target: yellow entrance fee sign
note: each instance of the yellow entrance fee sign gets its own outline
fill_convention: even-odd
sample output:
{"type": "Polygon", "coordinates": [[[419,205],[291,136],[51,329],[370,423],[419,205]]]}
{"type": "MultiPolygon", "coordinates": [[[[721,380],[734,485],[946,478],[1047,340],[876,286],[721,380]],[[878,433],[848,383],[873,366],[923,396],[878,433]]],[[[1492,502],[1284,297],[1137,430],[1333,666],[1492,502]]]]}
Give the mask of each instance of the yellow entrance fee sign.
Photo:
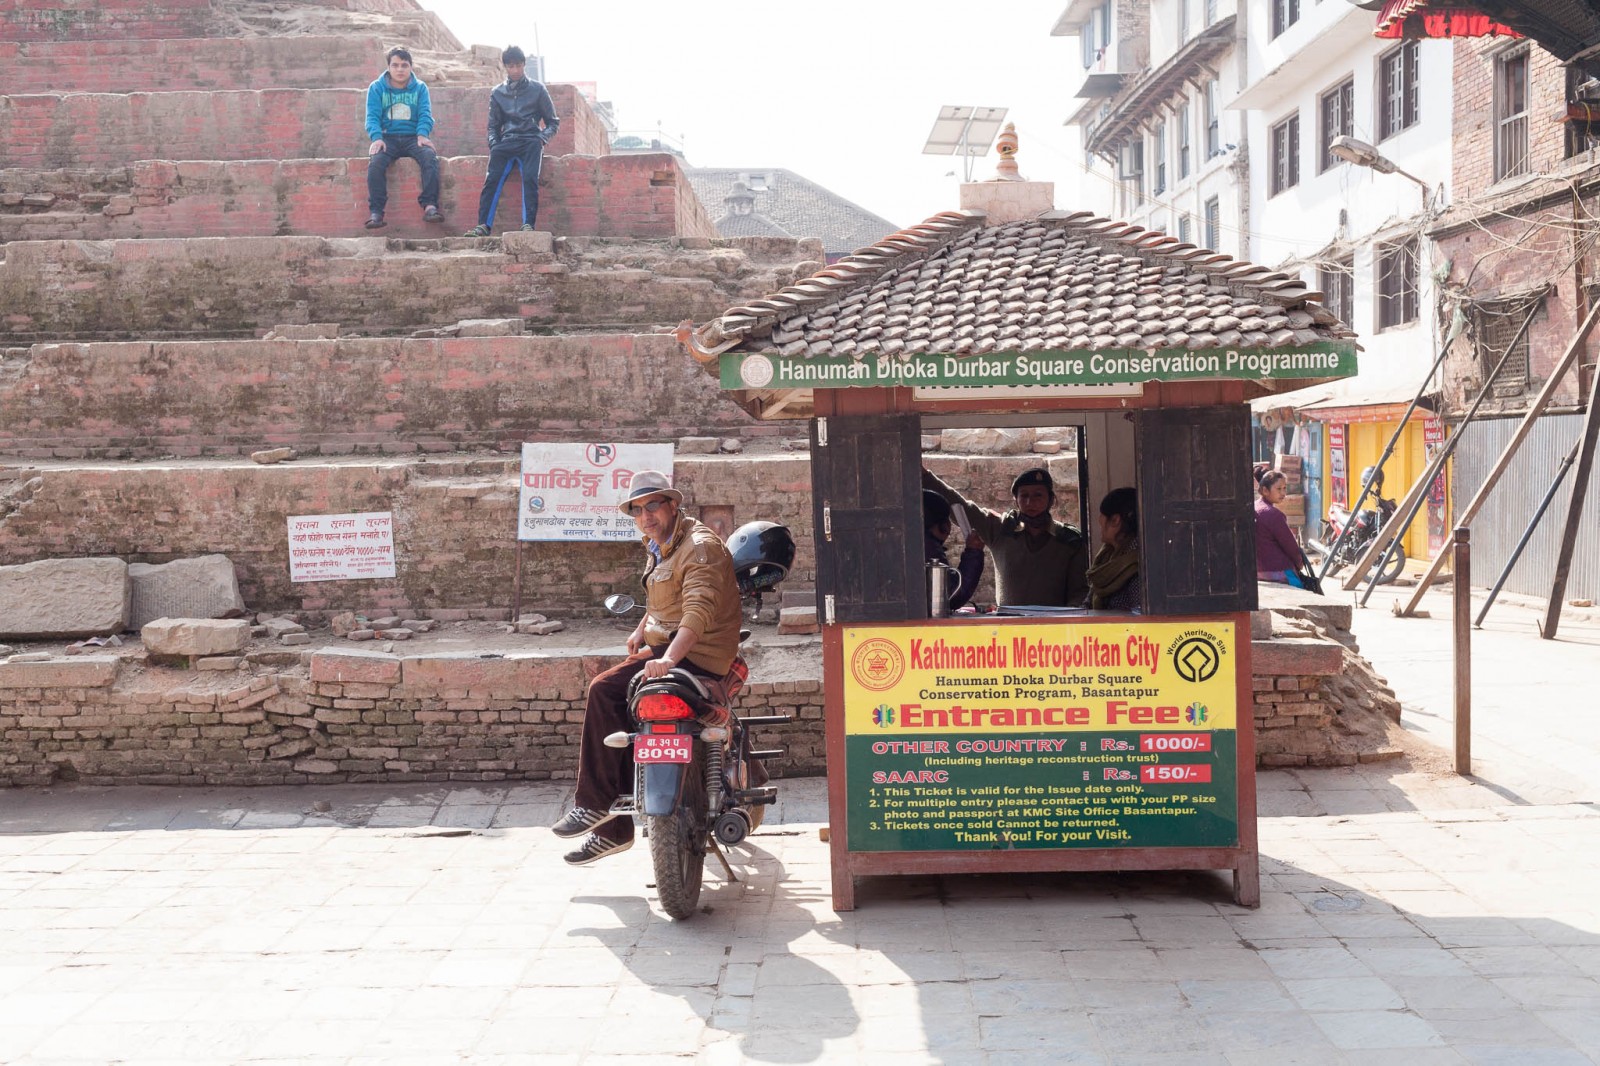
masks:
{"type": "Polygon", "coordinates": [[[1130,621],[851,628],[844,632],[844,693],[851,850],[929,850],[1031,847],[1200,846],[1236,842],[1237,633],[1234,624],[1130,621]]]}

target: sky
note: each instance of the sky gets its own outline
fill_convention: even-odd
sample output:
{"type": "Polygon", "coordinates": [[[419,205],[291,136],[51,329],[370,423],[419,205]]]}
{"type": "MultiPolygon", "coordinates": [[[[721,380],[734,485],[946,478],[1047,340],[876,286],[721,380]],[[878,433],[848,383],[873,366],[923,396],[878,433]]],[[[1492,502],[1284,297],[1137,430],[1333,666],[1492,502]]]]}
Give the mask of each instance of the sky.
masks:
{"type": "MultiPolygon", "coordinates": [[[[1079,183],[1105,180],[1084,175],[1082,155],[1064,121],[1080,102],[1070,95],[1079,71],[1077,38],[1049,36],[1068,0],[813,0],[806,4],[690,0],[684,3],[603,0],[547,5],[518,0],[420,0],[442,18],[463,44],[521,45],[528,53],[543,52],[549,81],[595,81],[600,99],[612,101],[622,132],[660,132],[681,142],[692,166],[792,169],[903,228],[959,204],[960,158],[921,154],[941,105],[1005,107],[1018,127],[1020,172],[1030,180],[1055,181],[1057,207],[1076,207],[1079,183]]],[[[972,166],[975,180],[992,176],[997,157],[992,150],[972,166]]]]}

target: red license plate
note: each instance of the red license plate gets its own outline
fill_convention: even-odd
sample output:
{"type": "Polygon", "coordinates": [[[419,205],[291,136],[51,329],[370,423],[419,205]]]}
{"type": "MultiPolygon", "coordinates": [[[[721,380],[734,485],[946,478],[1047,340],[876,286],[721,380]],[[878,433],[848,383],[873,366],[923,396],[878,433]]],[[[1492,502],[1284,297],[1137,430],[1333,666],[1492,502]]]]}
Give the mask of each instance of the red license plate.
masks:
{"type": "Polygon", "coordinates": [[[641,734],[636,739],[634,749],[634,758],[637,763],[688,763],[692,761],[694,737],[687,735],[661,735],[641,734]]]}

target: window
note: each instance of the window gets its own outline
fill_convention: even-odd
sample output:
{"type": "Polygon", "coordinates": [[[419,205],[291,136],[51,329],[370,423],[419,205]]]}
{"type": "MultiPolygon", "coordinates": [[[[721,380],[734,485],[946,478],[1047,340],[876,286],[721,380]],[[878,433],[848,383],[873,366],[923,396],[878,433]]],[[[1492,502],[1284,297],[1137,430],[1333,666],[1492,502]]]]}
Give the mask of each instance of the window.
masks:
{"type": "Polygon", "coordinates": [[[1410,238],[1403,241],[1378,247],[1377,252],[1377,272],[1378,294],[1377,325],[1379,330],[1405,325],[1414,322],[1418,316],[1418,239],[1410,238]]]}
{"type": "Polygon", "coordinates": [[[1297,185],[1299,180],[1298,162],[1299,158],[1299,117],[1297,112],[1270,128],[1271,169],[1269,177],[1270,195],[1276,195],[1297,185]]]}
{"type": "Polygon", "coordinates": [[[1379,104],[1378,125],[1380,142],[1416,124],[1419,120],[1418,68],[1419,46],[1418,41],[1407,41],[1382,55],[1379,60],[1379,104]]]}
{"type": "Polygon", "coordinates": [[[1339,136],[1353,136],[1354,130],[1353,113],[1353,78],[1345,81],[1322,95],[1319,102],[1319,172],[1326,172],[1342,161],[1330,151],[1332,142],[1339,136]]]}
{"type": "Polygon", "coordinates": [[[1080,28],[1080,39],[1084,69],[1092,69],[1103,62],[1111,37],[1111,5],[1110,0],[1093,9],[1080,28]]]}
{"type": "Polygon", "coordinates": [[[1320,264],[1318,285],[1324,296],[1324,306],[1347,326],[1353,323],[1353,285],[1354,263],[1353,256],[1320,264]]]}
{"type": "Polygon", "coordinates": [[[1177,124],[1178,180],[1186,179],[1191,173],[1191,115],[1189,103],[1185,103],[1177,115],[1177,124]]]}
{"type": "Polygon", "coordinates": [[[1218,0],[1205,0],[1205,24],[1209,26],[1215,23],[1218,17],[1218,0]]]}
{"type": "Polygon", "coordinates": [[[1167,135],[1166,124],[1157,125],[1154,135],[1153,149],[1154,153],[1154,194],[1159,196],[1167,190],[1167,135]]]}
{"type": "Polygon", "coordinates": [[[1181,241],[1188,244],[1191,240],[1191,217],[1186,213],[1181,213],[1178,218],[1177,227],[1177,237],[1181,241]]]}
{"type": "Polygon", "coordinates": [[[747,187],[752,192],[769,190],[767,175],[760,173],[752,173],[747,175],[746,181],[747,187]]]}
{"type": "Polygon", "coordinates": [[[1218,84],[1215,78],[1206,84],[1204,104],[1206,125],[1206,143],[1207,159],[1213,158],[1221,154],[1222,146],[1219,121],[1220,107],[1218,84]]]}
{"type": "Polygon", "coordinates": [[[1529,168],[1529,94],[1528,89],[1529,51],[1524,47],[1501,55],[1495,60],[1494,88],[1495,149],[1494,154],[1494,177],[1496,181],[1527,173],[1529,168]]]}
{"type": "Polygon", "coordinates": [[[1144,144],[1142,138],[1123,147],[1121,154],[1122,158],[1119,177],[1123,180],[1125,200],[1128,209],[1136,208],[1144,202],[1144,144]]]}
{"type": "Polygon", "coordinates": [[[1177,0],[1178,8],[1178,41],[1180,45],[1187,41],[1190,35],[1190,0],[1177,0]]]}
{"type": "Polygon", "coordinates": [[[1520,397],[1527,391],[1530,376],[1529,361],[1530,348],[1529,331],[1521,328],[1530,313],[1536,313],[1542,302],[1541,297],[1535,300],[1521,299],[1481,304],[1476,311],[1476,351],[1479,361],[1481,380],[1485,381],[1510,347],[1509,355],[1491,387],[1491,396],[1506,398],[1520,397]]]}
{"type": "Polygon", "coordinates": [[[1204,230],[1205,246],[1212,250],[1219,250],[1220,240],[1220,205],[1219,198],[1214,196],[1208,199],[1204,205],[1204,230]]]}
{"type": "Polygon", "coordinates": [[[1298,20],[1300,16],[1300,5],[1299,0],[1272,0],[1272,14],[1271,37],[1275,38],[1281,34],[1298,20]]]}

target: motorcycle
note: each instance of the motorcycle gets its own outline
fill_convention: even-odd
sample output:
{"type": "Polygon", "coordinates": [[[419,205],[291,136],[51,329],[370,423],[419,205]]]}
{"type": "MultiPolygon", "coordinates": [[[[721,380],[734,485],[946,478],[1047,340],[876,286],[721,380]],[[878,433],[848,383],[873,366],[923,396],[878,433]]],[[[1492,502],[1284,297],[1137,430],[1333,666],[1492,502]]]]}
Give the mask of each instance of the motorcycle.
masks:
{"type": "MultiPolygon", "coordinates": [[[[1363,508],[1354,514],[1339,504],[1331,504],[1321,530],[1321,538],[1308,540],[1308,547],[1324,559],[1329,559],[1334,545],[1338,549],[1328,562],[1323,576],[1330,576],[1358,561],[1386,524],[1393,518],[1397,508],[1396,502],[1382,497],[1383,475],[1369,466],[1362,474],[1363,483],[1372,482],[1371,496],[1377,507],[1363,508]],[[1340,542],[1339,538],[1348,526],[1349,531],[1340,542]]],[[[1392,583],[1405,568],[1406,556],[1403,545],[1396,540],[1386,554],[1371,566],[1377,584],[1392,583]]]]}
{"type": "MultiPolygon", "coordinates": [[[[613,733],[604,739],[608,747],[632,748],[635,768],[634,794],[616,800],[611,811],[640,819],[649,842],[656,887],[663,910],[674,920],[688,920],[697,909],[707,854],[715,855],[730,882],[738,880],[721,848],[736,846],[761,825],[766,807],[776,801],[777,789],[769,784],[765,761],[783,755],[782,748],[759,750],[752,746],[751,727],[789,723],[790,715],[738,716],[732,707],[748,676],[748,666],[740,654],[724,678],[711,680],[678,667],[647,681],[641,673],[629,686],[628,707],[635,731],[613,733]]],[[[755,521],[739,528],[728,540],[743,603],[759,611],[763,595],[774,590],[793,564],[795,544],[786,526],[755,521]]],[[[621,616],[638,606],[631,596],[613,595],[605,600],[606,609],[621,616]]],[[[741,645],[749,638],[749,630],[740,631],[741,645]]]]}

